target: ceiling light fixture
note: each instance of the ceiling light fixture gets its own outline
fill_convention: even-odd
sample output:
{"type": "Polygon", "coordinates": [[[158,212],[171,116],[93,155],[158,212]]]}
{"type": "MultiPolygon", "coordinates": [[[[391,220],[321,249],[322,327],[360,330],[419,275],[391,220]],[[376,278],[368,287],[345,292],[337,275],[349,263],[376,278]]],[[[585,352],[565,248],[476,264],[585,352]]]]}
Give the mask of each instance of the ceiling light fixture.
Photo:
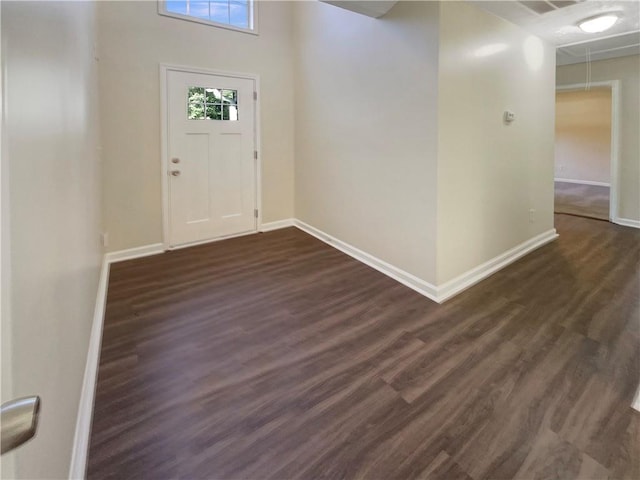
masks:
{"type": "Polygon", "coordinates": [[[578,25],[581,30],[588,33],[597,33],[602,32],[609,29],[617,22],[619,17],[615,14],[610,13],[608,14],[601,15],[583,20],[578,25]]]}

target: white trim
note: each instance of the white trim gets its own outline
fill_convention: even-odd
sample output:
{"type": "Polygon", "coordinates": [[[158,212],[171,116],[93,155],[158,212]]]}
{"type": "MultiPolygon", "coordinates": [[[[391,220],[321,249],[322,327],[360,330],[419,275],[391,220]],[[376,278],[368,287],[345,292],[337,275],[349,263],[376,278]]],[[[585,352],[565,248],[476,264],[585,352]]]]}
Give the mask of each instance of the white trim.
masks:
{"type": "MultiPolygon", "coordinates": [[[[13,348],[12,323],[14,319],[11,313],[11,263],[10,194],[9,161],[6,123],[8,98],[7,87],[7,76],[8,72],[7,59],[0,47],[0,182],[0,380],[0,400],[4,402],[13,398],[13,348]]],[[[9,453],[0,457],[0,478],[16,478],[16,453],[9,453]]],[[[6,30],[2,34],[3,41],[6,30]]],[[[0,30],[2,24],[0,18],[0,30]]]]}
{"type": "Polygon", "coordinates": [[[160,63],[159,73],[160,77],[160,85],[161,131],[161,157],[160,161],[161,169],[161,193],[162,197],[161,201],[162,217],[162,242],[165,249],[169,248],[168,240],[170,236],[169,215],[170,217],[169,194],[169,184],[168,173],[169,169],[168,160],[168,100],[167,73],[170,67],[160,63]]]}
{"type": "Polygon", "coordinates": [[[638,411],[640,411],[640,388],[639,386],[635,396],[631,406],[632,406],[632,408],[638,411]]]}
{"type": "Polygon", "coordinates": [[[208,239],[177,245],[169,247],[168,250],[169,251],[179,250],[191,247],[217,242],[234,238],[242,237],[259,233],[257,230],[251,230],[228,235],[226,235],[210,239],[208,239]]]}
{"type": "Polygon", "coordinates": [[[558,235],[555,229],[551,229],[520,244],[484,263],[443,284],[438,286],[438,298],[441,303],[448,299],[479,282],[536,249],[558,238],[558,235]]]}
{"type": "Polygon", "coordinates": [[[315,237],[333,247],[399,282],[434,301],[439,302],[436,286],[417,277],[376,257],[357,248],[330,235],[302,221],[295,219],[293,224],[301,230],[315,237]]]}
{"type": "MultiPolygon", "coordinates": [[[[168,152],[168,99],[167,76],[169,71],[175,71],[244,79],[254,81],[254,91],[257,95],[254,106],[254,147],[258,154],[255,167],[255,207],[258,211],[258,215],[254,222],[254,230],[250,233],[256,233],[262,222],[262,161],[261,138],[260,108],[261,102],[260,75],[235,72],[225,72],[211,69],[164,63],[159,63],[160,82],[161,132],[161,175],[162,183],[161,187],[162,199],[162,243],[165,250],[187,247],[194,245],[231,237],[224,237],[209,239],[199,242],[186,244],[179,246],[172,246],[169,241],[170,235],[169,212],[170,208],[169,201],[169,177],[167,173],[169,171],[168,152]]],[[[243,236],[247,232],[238,234],[243,236]]]]}
{"type": "Polygon", "coordinates": [[[258,153],[256,161],[255,178],[255,192],[256,206],[258,213],[255,223],[255,230],[258,231],[258,227],[262,224],[263,213],[262,204],[262,159],[261,136],[261,91],[260,78],[257,74],[251,77],[254,81],[254,87],[257,97],[254,104],[254,143],[255,149],[258,153]]]}
{"type": "MultiPolygon", "coordinates": [[[[107,295],[110,265],[117,262],[159,254],[165,251],[163,243],[157,243],[140,247],[107,253],[103,258],[99,281],[92,325],[78,410],[69,471],[69,479],[84,479],[86,474],[87,460],[98,371],[107,295]]],[[[246,234],[241,234],[214,240],[215,241],[246,234]]],[[[206,241],[201,243],[208,243],[213,241],[206,241]]],[[[253,231],[249,234],[258,233],[253,231]]],[[[195,245],[191,244],[183,247],[195,245]]]]}
{"type": "Polygon", "coordinates": [[[114,263],[127,260],[149,256],[165,252],[164,244],[160,243],[157,243],[144,246],[123,250],[106,253],[105,258],[108,263],[114,263]]]}
{"type": "Polygon", "coordinates": [[[623,226],[625,226],[635,228],[640,228],[640,221],[638,220],[628,219],[619,217],[615,219],[614,218],[613,223],[623,226]]]}
{"type": "Polygon", "coordinates": [[[166,0],[158,0],[158,14],[164,16],[206,25],[224,29],[237,32],[255,35],[259,35],[258,24],[258,0],[254,0],[251,2],[250,21],[251,27],[247,28],[237,27],[230,24],[222,23],[204,19],[188,15],[184,15],[177,13],[167,11],[165,6],[166,0]]]}
{"type": "Polygon", "coordinates": [[[620,80],[611,80],[607,81],[592,82],[588,84],[584,83],[561,85],[556,85],[556,91],[584,90],[587,86],[592,87],[611,87],[611,138],[610,169],[609,220],[614,223],[618,223],[618,207],[619,197],[618,193],[619,185],[619,150],[620,140],[621,110],[620,80]]]}
{"type": "Polygon", "coordinates": [[[563,178],[555,178],[554,181],[557,182],[577,184],[599,186],[610,187],[610,183],[586,180],[571,179],[563,178]]]}
{"type": "Polygon", "coordinates": [[[611,165],[610,176],[611,180],[610,193],[610,219],[615,222],[619,220],[618,216],[619,206],[619,156],[620,140],[621,118],[621,107],[620,82],[617,80],[611,81],[612,99],[612,107],[611,118],[612,122],[611,129],[611,165]]]}
{"type": "Polygon", "coordinates": [[[92,419],[99,362],[103,325],[107,294],[110,262],[105,254],[102,264],[98,285],[96,301],[87,355],[83,381],[79,403],[74,436],[69,474],[69,479],[81,479],[85,478],[92,419]]]}
{"type": "Polygon", "coordinates": [[[292,217],[288,219],[285,219],[277,221],[265,223],[261,224],[259,231],[262,232],[266,232],[285,228],[289,227],[293,227],[295,225],[295,221],[292,217]]]}
{"type": "Polygon", "coordinates": [[[78,408],[69,473],[69,479],[85,479],[87,460],[95,395],[100,354],[109,277],[110,265],[121,261],[144,257],[164,252],[163,244],[158,243],[145,246],[107,253],[103,257],[102,265],[98,284],[96,300],[83,380],[78,408]]]}
{"type": "Polygon", "coordinates": [[[558,234],[555,229],[551,229],[528,240],[476,267],[441,285],[434,285],[332,236],[302,221],[295,219],[293,224],[301,230],[392,278],[432,300],[438,303],[442,303],[472,286],[536,249],[558,238],[558,234]]]}

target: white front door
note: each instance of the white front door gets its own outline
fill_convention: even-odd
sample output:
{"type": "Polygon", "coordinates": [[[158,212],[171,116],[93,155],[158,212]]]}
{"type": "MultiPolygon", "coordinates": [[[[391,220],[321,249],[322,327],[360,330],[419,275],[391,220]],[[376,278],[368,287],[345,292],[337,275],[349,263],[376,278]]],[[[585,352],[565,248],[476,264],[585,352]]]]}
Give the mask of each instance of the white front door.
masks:
{"type": "Polygon", "coordinates": [[[168,209],[168,233],[170,246],[182,245],[256,230],[256,163],[254,158],[255,144],[255,85],[252,79],[171,70],[167,70],[167,121],[168,209]]]}

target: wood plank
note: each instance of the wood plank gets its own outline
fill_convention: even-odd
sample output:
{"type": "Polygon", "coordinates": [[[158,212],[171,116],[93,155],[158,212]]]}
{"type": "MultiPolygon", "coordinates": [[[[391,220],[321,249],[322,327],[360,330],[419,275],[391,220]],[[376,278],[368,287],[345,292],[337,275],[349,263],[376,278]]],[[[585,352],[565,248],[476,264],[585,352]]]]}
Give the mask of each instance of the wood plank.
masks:
{"type": "Polygon", "coordinates": [[[218,478],[222,479],[397,478],[465,479],[518,478],[640,478],[640,413],[629,408],[640,377],[640,231],[599,221],[558,214],[559,241],[543,247],[444,304],[439,305],[293,227],[114,264],[111,271],[88,466],[88,478],[218,478]]]}

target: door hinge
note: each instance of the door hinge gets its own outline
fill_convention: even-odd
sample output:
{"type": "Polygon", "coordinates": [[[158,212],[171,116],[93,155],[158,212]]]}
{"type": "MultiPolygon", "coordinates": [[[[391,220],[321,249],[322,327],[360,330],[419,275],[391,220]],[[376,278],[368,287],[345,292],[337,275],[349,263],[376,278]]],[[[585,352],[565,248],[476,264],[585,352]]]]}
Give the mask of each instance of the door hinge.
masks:
{"type": "Polygon", "coordinates": [[[257,218],[258,218],[258,209],[254,209],[254,217],[257,218]]]}
{"type": "Polygon", "coordinates": [[[258,151],[256,150],[254,150],[254,159],[257,160],[258,158],[258,151]]]}
{"type": "Polygon", "coordinates": [[[258,97],[257,91],[254,91],[253,94],[253,98],[256,102],[258,97]]]}

